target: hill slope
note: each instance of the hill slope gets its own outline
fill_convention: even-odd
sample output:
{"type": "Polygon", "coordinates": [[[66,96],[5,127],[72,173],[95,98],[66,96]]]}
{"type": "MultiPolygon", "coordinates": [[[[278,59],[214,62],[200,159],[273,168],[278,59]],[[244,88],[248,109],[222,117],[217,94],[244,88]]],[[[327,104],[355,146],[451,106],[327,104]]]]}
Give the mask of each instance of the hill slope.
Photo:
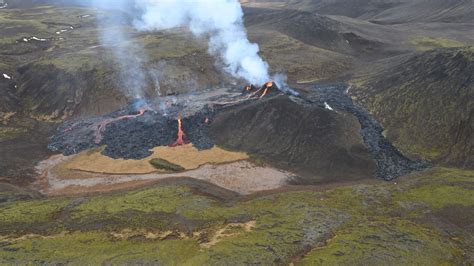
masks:
{"type": "Polygon", "coordinates": [[[358,88],[352,91],[355,98],[372,112],[385,128],[388,138],[395,142],[401,149],[410,153],[447,164],[470,168],[474,168],[474,101],[474,48],[456,48],[450,49],[435,50],[419,54],[368,77],[358,80],[358,88]]]}

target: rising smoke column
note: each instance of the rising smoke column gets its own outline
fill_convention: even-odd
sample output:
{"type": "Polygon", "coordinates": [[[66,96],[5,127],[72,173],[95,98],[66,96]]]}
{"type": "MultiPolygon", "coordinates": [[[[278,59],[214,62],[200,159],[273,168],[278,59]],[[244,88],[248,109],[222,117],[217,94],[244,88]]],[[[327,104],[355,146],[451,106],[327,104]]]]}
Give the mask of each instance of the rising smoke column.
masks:
{"type": "MultiPolygon", "coordinates": [[[[119,76],[118,85],[129,98],[140,99],[145,96],[144,90],[147,84],[147,76],[151,75],[144,67],[145,61],[145,52],[142,46],[131,39],[126,27],[130,24],[127,20],[127,16],[133,16],[138,11],[133,8],[134,4],[133,0],[79,0],[79,3],[92,6],[107,11],[105,15],[100,17],[98,21],[100,33],[99,38],[100,42],[112,52],[116,66],[119,71],[119,76]]],[[[157,80],[152,79],[154,82],[159,94],[159,84],[157,80]]]]}
{"type": "Polygon", "coordinates": [[[281,90],[298,95],[286,85],[286,75],[278,74],[270,77],[268,64],[260,58],[258,45],[249,42],[243,22],[243,10],[238,0],[69,0],[80,4],[110,11],[114,11],[113,15],[98,20],[101,31],[100,41],[113,52],[117,65],[120,70],[120,87],[124,88],[126,95],[132,98],[143,98],[145,95],[144,91],[149,81],[153,82],[158,96],[160,95],[159,70],[146,67],[146,53],[142,46],[130,38],[128,29],[130,18],[134,18],[133,26],[137,29],[143,31],[163,30],[178,27],[188,27],[195,36],[208,38],[210,54],[220,57],[225,66],[225,70],[233,76],[238,78],[242,78],[252,84],[262,84],[270,80],[274,81],[281,90]]]}
{"type": "Polygon", "coordinates": [[[168,29],[178,27],[186,27],[190,29],[193,34],[199,37],[207,37],[209,41],[209,52],[220,57],[225,65],[225,70],[235,77],[242,78],[253,84],[262,84],[270,79],[268,67],[268,64],[258,56],[259,48],[257,44],[250,43],[243,22],[243,12],[240,4],[238,0],[135,0],[136,8],[142,10],[142,15],[134,23],[137,29],[147,31],[168,29]]]}

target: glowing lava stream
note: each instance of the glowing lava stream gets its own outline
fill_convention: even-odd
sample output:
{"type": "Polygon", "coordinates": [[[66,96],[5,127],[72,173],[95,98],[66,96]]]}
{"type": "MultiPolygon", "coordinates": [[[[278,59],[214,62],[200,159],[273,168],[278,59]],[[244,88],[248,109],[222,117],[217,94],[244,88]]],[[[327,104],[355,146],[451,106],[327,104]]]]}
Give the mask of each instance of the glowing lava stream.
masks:
{"type": "Polygon", "coordinates": [[[96,127],[94,134],[94,140],[96,144],[99,144],[103,138],[102,134],[105,130],[107,125],[116,121],[118,121],[124,119],[135,118],[144,114],[146,110],[145,108],[141,108],[138,114],[130,115],[126,115],[115,118],[113,118],[107,119],[102,121],[97,124],[94,124],[93,127],[96,127]]]}
{"type": "Polygon", "coordinates": [[[178,129],[177,138],[175,142],[168,146],[173,147],[184,145],[190,142],[186,140],[184,140],[185,134],[182,128],[182,124],[181,115],[179,115],[178,118],[178,129]]]}
{"type": "MultiPolygon", "coordinates": [[[[259,89],[253,92],[249,95],[248,95],[246,99],[249,99],[255,96],[257,96],[259,100],[260,99],[263,98],[268,92],[268,91],[272,86],[273,88],[273,82],[268,82],[264,84],[259,88],[259,89]],[[259,92],[263,91],[262,90],[264,91],[258,96],[259,92]]],[[[246,91],[250,91],[251,90],[251,86],[246,86],[245,89],[246,91]]]]}

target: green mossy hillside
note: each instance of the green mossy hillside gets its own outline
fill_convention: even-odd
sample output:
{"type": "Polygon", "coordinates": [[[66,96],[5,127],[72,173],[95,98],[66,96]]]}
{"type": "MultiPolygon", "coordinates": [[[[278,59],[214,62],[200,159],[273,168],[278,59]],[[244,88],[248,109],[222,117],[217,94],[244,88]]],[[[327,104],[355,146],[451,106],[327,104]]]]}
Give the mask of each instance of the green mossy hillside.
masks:
{"type": "Polygon", "coordinates": [[[365,106],[384,127],[386,136],[401,150],[416,157],[421,157],[448,165],[467,168],[474,168],[474,157],[472,153],[474,143],[472,134],[474,126],[474,77],[474,48],[470,47],[463,48],[439,49],[417,54],[400,63],[386,67],[358,80],[353,82],[358,86],[350,91],[355,100],[365,106]]]}

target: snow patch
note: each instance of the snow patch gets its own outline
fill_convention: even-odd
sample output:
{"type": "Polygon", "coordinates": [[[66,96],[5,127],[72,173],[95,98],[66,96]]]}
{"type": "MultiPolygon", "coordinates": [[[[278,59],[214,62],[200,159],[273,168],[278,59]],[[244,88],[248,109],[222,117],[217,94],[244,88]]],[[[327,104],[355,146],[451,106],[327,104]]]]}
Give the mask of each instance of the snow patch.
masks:
{"type": "Polygon", "coordinates": [[[331,110],[329,111],[334,111],[334,109],[326,102],[324,102],[325,108],[326,109],[331,110]]]}
{"type": "Polygon", "coordinates": [[[10,81],[11,77],[11,76],[8,75],[4,73],[3,72],[3,76],[5,79],[9,79],[10,81]]]}
{"type": "MultiPolygon", "coordinates": [[[[58,33],[58,35],[64,32],[65,32],[69,31],[67,29],[63,29],[56,32],[57,35],[58,33]]],[[[71,28],[73,29],[72,26],[71,28]]]]}
{"type": "Polygon", "coordinates": [[[28,42],[32,40],[44,42],[45,41],[47,41],[47,39],[41,38],[35,37],[37,36],[33,36],[28,38],[26,37],[22,38],[23,43],[24,42],[28,42]]]}
{"type": "Polygon", "coordinates": [[[345,91],[345,94],[348,94],[350,89],[352,88],[352,85],[349,85],[345,91]]]}
{"type": "Polygon", "coordinates": [[[41,42],[47,41],[47,39],[41,38],[39,38],[34,36],[30,38],[30,40],[43,41],[41,42]]]}

